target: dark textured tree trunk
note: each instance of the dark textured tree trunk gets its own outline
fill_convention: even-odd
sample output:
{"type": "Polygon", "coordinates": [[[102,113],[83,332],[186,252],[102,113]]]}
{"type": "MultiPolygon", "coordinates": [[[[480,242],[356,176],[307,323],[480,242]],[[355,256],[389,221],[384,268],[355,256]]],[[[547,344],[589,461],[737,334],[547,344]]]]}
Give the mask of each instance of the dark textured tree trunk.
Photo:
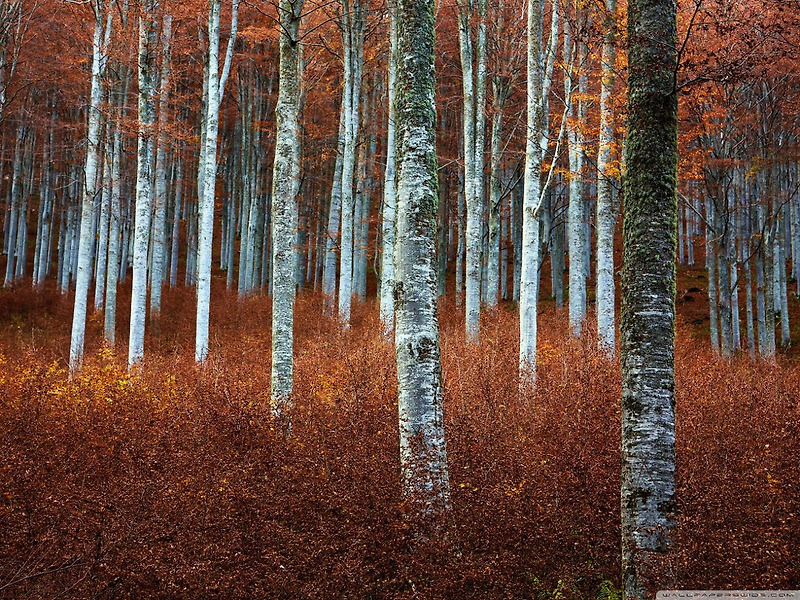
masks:
{"type": "Polygon", "coordinates": [[[629,4],[629,115],[626,154],[627,175],[625,183],[624,260],[622,284],[621,355],[622,381],[622,485],[621,492],[622,582],[625,599],[652,598],[659,587],[668,584],[658,572],[659,560],[669,550],[675,510],[674,364],[677,144],[677,98],[674,81],[676,61],[676,7],[673,0],[632,0],[629,4]]]}

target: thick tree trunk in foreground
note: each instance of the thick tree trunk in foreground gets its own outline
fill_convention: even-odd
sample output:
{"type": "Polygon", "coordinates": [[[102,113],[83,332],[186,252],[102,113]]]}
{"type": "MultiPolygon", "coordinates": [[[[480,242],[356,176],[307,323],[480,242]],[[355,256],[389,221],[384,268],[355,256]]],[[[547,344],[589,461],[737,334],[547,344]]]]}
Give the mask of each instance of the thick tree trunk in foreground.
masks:
{"type": "Polygon", "coordinates": [[[397,224],[395,254],[395,339],[398,376],[398,402],[401,464],[404,492],[417,516],[429,515],[449,506],[449,483],[444,432],[436,282],[436,222],[438,193],[434,95],[435,87],[434,60],[434,2],[430,0],[399,0],[397,7],[398,31],[398,66],[396,110],[398,145],[397,224]]]}
{"type": "Polygon", "coordinates": [[[625,184],[624,261],[622,288],[621,351],[622,383],[622,484],[621,491],[622,581],[624,597],[628,599],[652,598],[656,591],[669,583],[652,577],[670,546],[670,534],[674,525],[675,495],[675,420],[674,361],[677,146],[677,95],[674,85],[676,62],[676,7],[673,0],[633,0],[629,4],[629,115],[626,154],[627,175],[625,184]]]}
{"type": "Polygon", "coordinates": [[[301,90],[300,49],[298,34],[303,0],[281,0],[280,70],[278,99],[276,109],[277,136],[274,163],[272,195],[273,201],[273,260],[274,278],[273,289],[271,398],[273,415],[288,425],[293,377],[293,312],[295,296],[295,235],[297,227],[297,208],[296,199],[299,187],[300,153],[301,138],[299,134],[298,116],[301,90]]]}

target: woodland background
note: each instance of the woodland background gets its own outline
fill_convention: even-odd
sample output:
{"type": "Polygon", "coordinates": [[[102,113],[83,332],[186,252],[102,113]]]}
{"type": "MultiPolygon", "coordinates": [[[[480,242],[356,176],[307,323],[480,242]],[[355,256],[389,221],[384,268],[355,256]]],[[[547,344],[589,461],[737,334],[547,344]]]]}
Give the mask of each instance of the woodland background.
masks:
{"type": "MultiPolygon", "coordinates": [[[[262,223],[248,243],[267,249],[277,70],[276,7],[267,3],[242,3],[230,80],[221,107],[209,356],[199,367],[194,361],[194,252],[197,242],[196,162],[199,151],[206,2],[173,3],[172,88],[160,128],[168,147],[167,241],[162,306],[148,319],[142,368],[130,372],[123,358],[130,317],[130,257],[120,256],[114,346],[109,345],[105,314],[89,309],[83,370],[69,376],[75,256],[86,140],[94,17],[88,4],[28,0],[3,4],[2,61],[0,193],[6,201],[5,254],[17,254],[0,297],[0,598],[268,597],[287,598],[615,598],[619,584],[619,368],[595,334],[592,250],[584,261],[588,312],[578,338],[568,324],[566,217],[572,180],[583,181],[585,240],[592,240],[599,130],[600,56],[607,4],[570,4],[563,9],[586,53],[582,64],[571,67],[560,53],[550,105],[554,132],[574,101],[565,129],[587,159],[579,173],[551,145],[545,168],[555,162],[544,220],[536,389],[518,395],[517,249],[520,166],[524,157],[524,13],[519,2],[488,4],[488,81],[510,92],[502,104],[488,94],[486,130],[501,112],[498,293],[485,295],[478,344],[468,343],[464,326],[463,93],[456,4],[439,2],[437,19],[440,305],[445,406],[453,506],[435,536],[420,540],[408,528],[400,493],[394,348],[382,336],[378,299],[386,119],[387,7],[365,4],[361,139],[357,145],[353,309],[345,329],[322,292],[343,83],[340,3],[307,3],[303,27],[304,78],[295,332],[295,417],[289,438],[270,428],[270,267],[263,258],[248,279],[239,267],[251,201],[262,223]],[[566,73],[585,81],[566,94],[566,73]],[[245,172],[253,183],[252,194],[240,183],[245,172]],[[19,232],[8,245],[12,221],[19,232]]],[[[676,374],[679,520],[674,552],[660,568],[685,588],[800,588],[798,430],[800,230],[798,151],[800,8],[796,3],[705,0],[679,3],[680,217],[676,374]]],[[[121,248],[128,248],[135,181],[137,125],[134,77],[121,106],[121,248]]],[[[112,34],[106,79],[118,100],[122,74],[136,65],[136,19],[112,34]]],[[[616,175],[625,125],[624,4],[620,2],[614,95],[616,175]]],[[[489,256],[489,207],[486,203],[481,240],[489,256]]],[[[617,224],[616,263],[619,269],[621,227],[617,224]]]]}

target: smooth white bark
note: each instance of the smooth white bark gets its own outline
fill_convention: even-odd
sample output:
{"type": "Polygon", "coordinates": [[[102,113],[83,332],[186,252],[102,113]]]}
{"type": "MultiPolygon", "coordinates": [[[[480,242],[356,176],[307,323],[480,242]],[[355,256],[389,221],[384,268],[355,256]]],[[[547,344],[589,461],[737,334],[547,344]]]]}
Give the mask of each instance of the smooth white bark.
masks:
{"type": "Polygon", "coordinates": [[[278,99],[276,110],[277,130],[272,193],[273,205],[273,260],[274,278],[273,283],[271,401],[272,414],[286,426],[290,423],[293,380],[293,335],[295,286],[295,236],[297,228],[297,194],[299,189],[300,151],[301,138],[299,133],[298,116],[300,107],[301,77],[299,29],[303,0],[281,0],[280,72],[278,99]]]}
{"type": "Polygon", "coordinates": [[[617,213],[613,198],[614,187],[616,179],[612,164],[613,159],[614,127],[613,95],[615,79],[616,0],[605,0],[606,16],[604,24],[604,34],[601,63],[600,124],[597,167],[596,242],[596,303],[598,348],[612,358],[615,353],[615,295],[614,272],[614,233],[617,213]]]}
{"type": "Polygon", "coordinates": [[[151,319],[160,316],[162,291],[167,253],[166,211],[167,207],[167,163],[169,142],[168,121],[168,110],[171,85],[171,57],[172,15],[168,13],[163,16],[161,39],[161,65],[158,110],[158,146],[156,154],[153,228],[152,264],[150,302],[151,319]]]}
{"type": "Polygon", "coordinates": [[[238,27],[239,0],[232,0],[231,27],[222,72],[219,71],[220,20],[221,0],[209,0],[208,42],[207,61],[207,97],[204,135],[202,141],[203,151],[201,155],[199,176],[202,180],[198,211],[197,272],[196,280],[197,292],[197,303],[195,349],[195,361],[204,362],[208,354],[211,281],[211,268],[217,161],[217,140],[219,128],[219,111],[227,79],[229,74],[238,27]]]}
{"type": "Polygon", "coordinates": [[[105,3],[101,0],[97,0],[95,7],[95,22],[93,42],[91,88],[88,115],[87,153],[84,169],[84,193],[81,205],[82,212],[77,265],[75,299],[74,304],[70,351],[70,371],[75,372],[80,369],[83,359],[88,290],[92,274],[92,248],[94,241],[94,229],[96,205],[99,193],[98,185],[99,179],[100,149],[102,129],[103,76],[104,72],[113,13],[109,10],[104,32],[105,3]]]}
{"type": "Polygon", "coordinates": [[[381,281],[380,294],[380,313],[385,335],[392,335],[394,324],[394,255],[395,233],[396,198],[395,147],[396,117],[395,105],[396,91],[396,54],[397,50],[396,25],[396,7],[390,1],[389,10],[389,30],[390,42],[389,47],[387,96],[388,108],[386,159],[384,182],[382,225],[381,281]]]}
{"type": "Polygon", "coordinates": [[[147,269],[151,214],[153,203],[152,177],[155,139],[153,128],[155,121],[155,78],[156,74],[155,55],[157,40],[156,1],[150,0],[140,17],[139,32],[139,57],[138,64],[139,86],[138,111],[139,117],[135,218],[133,237],[133,258],[131,309],[130,318],[128,363],[130,369],[144,358],[144,341],[147,301],[147,269]]]}
{"type": "Polygon", "coordinates": [[[345,110],[341,195],[341,231],[338,310],[338,319],[344,327],[349,327],[353,290],[353,270],[355,214],[355,200],[353,182],[354,177],[359,124],[360,89],[363,66],[363,42],[364,31],[363,8],[360,0],[342,0],[342,20],[344,79],[342,110],[345,110]]]}
{"type": "Polygon", "coordinates": [[[449,484],[444,428],[436,282],[436,221],[438,194],[434,93],[434,0],[398,0],[397,155],[397,221],[395,255],[395,343],[398,378],[398,403],[401,471],[404,494],[411,506],[414,517],[429,517],[449,506],[449,484]]]}

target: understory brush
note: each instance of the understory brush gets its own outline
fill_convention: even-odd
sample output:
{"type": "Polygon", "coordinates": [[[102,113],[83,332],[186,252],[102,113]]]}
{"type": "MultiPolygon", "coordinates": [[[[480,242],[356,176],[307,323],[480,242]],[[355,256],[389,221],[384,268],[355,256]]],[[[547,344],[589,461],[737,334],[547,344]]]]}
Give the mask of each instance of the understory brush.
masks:
{"type": "MultiPolygon", "coordinates": [[[[131,374],[126,370],[124,342],[114,351],[101,345],[101,321],[89,320],[86,366],[72,379],[66,371],[69,301],[48,292],[3,294],[0,315],[0,598],[273,598],[277,599],[614,598],[619,585],[620,381],[618,364],[597,353],[595,340],[569,341],[563,314],[550,307],[541,309],[537,385],[528,395],[517,392],[517,312],[503,305],[484,317],[480,345],[465,344],[462,317],[454,305],[443,303],[441,318],[446,427],[452,506],[431,535],[417,536],[406,519],[400,490],[394,347],[383,339],[374,303],[354,307],[353,326],[345,331],[323,315],[319,296],[301,295],[296,310],[295,410],[291,437],[272,427],[269,409],[270,302],[263,298],[239,300],[216,289],[210,359],[200,368],[193,363],[192,293],[179,290],[165,294],[162,322],[148,325],[145,364],[131,374]]],[[[790,589],[800,587],[800,508],[799,431],[800,370],[794,362],[721,361],[681,330],[676,354],[678,526],[666,576],[678,588],[790,589]]],[[[125,323],[119,323],[118,339],[125,341],[125,323]]]]}

